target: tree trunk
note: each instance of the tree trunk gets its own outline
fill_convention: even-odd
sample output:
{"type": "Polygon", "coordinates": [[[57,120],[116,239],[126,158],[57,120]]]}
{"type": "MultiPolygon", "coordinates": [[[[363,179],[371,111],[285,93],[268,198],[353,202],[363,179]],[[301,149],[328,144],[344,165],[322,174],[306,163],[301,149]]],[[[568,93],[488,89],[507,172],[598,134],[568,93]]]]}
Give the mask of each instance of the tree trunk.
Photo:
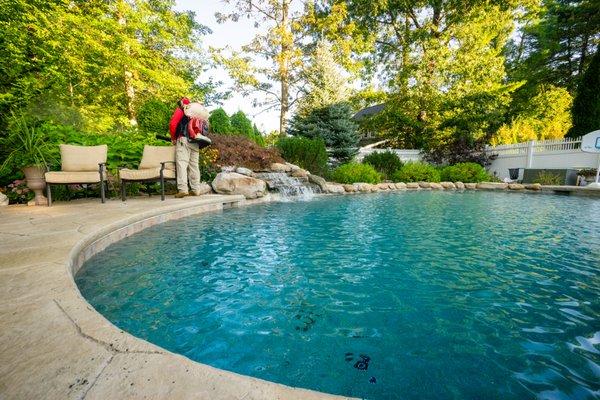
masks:
{"type": "MultiPolygon", "coordinates": [[[[137,121],[134,104],[135,98],[135,89],[133,85],[133,81],[134,75],[127,64],[126,62],[123,68],[123,79],[126,102],[126,110],[131,126],[137,126],[137,121]]],[[[121,33],[125,38],[123,48],[127,60],[131,57],[131,49],[126,37],[127,36],[126,27],[127,21],[120,7],[124,7],[124,3],[120,1],[120,6],[117,10],[117,20],[120,27],[121,33]]]]}
{"type": "Polygon", "coordinates": [[[292,45],[289,41],[291,34],[289,24],[289,0],[282,0],[281,19],[281,26],[283,33],[280,34],[281,42],[281,53],[279,59],[279,76],[281,84],[280,113],[280,135],[285,136],[287,114],[289,110],[289,70],[290,54],[292,45]]]}

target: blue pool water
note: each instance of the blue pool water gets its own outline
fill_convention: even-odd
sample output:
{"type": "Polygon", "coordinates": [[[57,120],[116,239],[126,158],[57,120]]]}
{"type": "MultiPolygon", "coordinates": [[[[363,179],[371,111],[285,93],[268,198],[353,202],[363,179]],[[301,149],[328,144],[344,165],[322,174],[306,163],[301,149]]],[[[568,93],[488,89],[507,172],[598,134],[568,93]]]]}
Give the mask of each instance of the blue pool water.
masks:
{"type": "Polygon", "coordinates": [[[75,280],[90,303],[117,326],[167,349],[212,366],[294,386],[369,399],[587,399],[600,397],[600,200],[557,196],[480,192],[407,192],[322,198],[309,202],[268,204],[198,216],[153,227],[113,245],[86,263],[75,280]]]}

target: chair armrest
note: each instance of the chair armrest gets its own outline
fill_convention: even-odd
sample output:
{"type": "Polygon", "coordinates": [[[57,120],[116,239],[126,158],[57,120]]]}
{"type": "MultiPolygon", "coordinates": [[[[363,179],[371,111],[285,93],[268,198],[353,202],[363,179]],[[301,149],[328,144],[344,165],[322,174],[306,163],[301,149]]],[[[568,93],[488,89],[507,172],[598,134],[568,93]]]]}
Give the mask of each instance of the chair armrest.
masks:
{"type": "Polygon", "coordinates": [[[172,164],[176,165],[176,162],[172,161],[165,161],[167,162],[163,162],[159,163],[161,164],[161,170],[162,172],[165,168],[165,165],[168,164],[172,164]]]}

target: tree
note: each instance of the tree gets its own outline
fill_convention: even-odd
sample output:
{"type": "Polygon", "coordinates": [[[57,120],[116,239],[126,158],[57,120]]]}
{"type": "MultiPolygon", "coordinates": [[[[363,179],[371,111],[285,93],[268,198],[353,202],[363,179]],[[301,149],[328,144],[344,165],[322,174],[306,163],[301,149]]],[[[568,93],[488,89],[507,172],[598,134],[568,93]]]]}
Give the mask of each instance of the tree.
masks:
{"type": "Polygon", "coordinates": [[[232,128],[231,132],[249,137],[253,136],[254,132],[251,120],[247,118],[244,112],[240,110],[233,114],[230,119],[232,128]]]}
{"type": "Polygon", "coordinates": [[[573,103],[572,113],[573,121],[573,126],[567,135],[570,137],[575,137],[587,134],[588,133],[600,129],[600,47],[596,52],[583,76],[578,88],[576,96],[573,103]]]}
{"type": "Polygon", "coordinates": [[[294,118],[292,119],[288,133],[294,136],[299,136],[306,137],[311,139],[320,138],[324,140],[327,147],[331,149],[332,156],[340,160],[345,161],[349,160],[356,153],[359,140],[356,123],[352,121],[352,111],[349,105],[345,103],[339,103],[310,111],[307,115],[295,114],[294,118]]]}
{"type": "Polygon", "coordinates": [[[335,60],[331,43],[321,39],[318,43],[311,57],[310,65],[303,74],[305,85],[303,90],[306,94],[298,101],[298,112],[302,114],[308,114],[311,110],[325,107],[334,104],[347,101],[350,93],[347,83],[348,79],[347,75],[335,60]]]}
{"type": "Polygon", "coordinates": [[[150,99],[143,104],[138,111],[138,115],[139,129],[145,132],[163,136],[168,133],[168,129],[169,121],[173,111],[173,107],[166,103],[157,99],[150,99]]]}
{"type": "Polygon", "coordinates": [[[227,113],[221,107],[211,112],[209,120],[210,131],[214,133],[221,134],[229,134],[232,132],[232,128],[230,119],[227,113]]]}
{"type": "Polygon", "coordinates": [[[208,30],[195,22],[192,13],[173,11],[173,3],[169,0],[62,1],[18,0],[0,4],[0,22],[3,33],[0,42],[3,48],[12,50],[0,53],[0,65],[5,72],[0,77],[0,108],[3,114],[10,109],[24,109],[37,115],[54,111],[54,118],[75,112],[80,115],[84,129],[107,131],[137,123],[137,110],[148,98],[157,98],[162,101],[172,101],[184,94],[199,97],[213,87],[194,83],[202,69],[201,58],[197,57],[199,37],[208,30]]]}

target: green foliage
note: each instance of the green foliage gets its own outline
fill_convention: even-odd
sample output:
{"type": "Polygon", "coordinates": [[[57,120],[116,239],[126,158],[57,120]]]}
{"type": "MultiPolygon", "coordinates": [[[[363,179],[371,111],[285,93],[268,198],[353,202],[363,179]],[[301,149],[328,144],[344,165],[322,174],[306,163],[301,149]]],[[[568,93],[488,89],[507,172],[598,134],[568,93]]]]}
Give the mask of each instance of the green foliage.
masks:
{"type": "Polygon", "coordinates": [[[561,177],[558,175],[550,171],[540,171],[537,176],[534,180],[533,183],[538,183],[542,185],[559,185],[563,182],[561,177]]]}
{"type": "Polygon", "coordinates": [[[391,179],[392,175],[404,165],[396,153],[389,151],[385,151],[383,152],[374,152],[364,157],[362,161],[365,164],[369,164],[372,166],[382,175],[383,179],[391,179]]]}
{"type": "Polygon", "coordinates": [[[328,157],[324,141],[321,138],[311,139],[300,137],[292,137],[290,138],[283,138],[278,141],[276,145],[284,159],[289,162],[297,165],[313,173],[321,176],[326,174],[328,157]]]}
{"type": "Polygon", "coordinates": [[[518,143],[533,140],[541,140],[560,139],[565,135],[571,126],[571,118],[570,111],[572,103],[572,97],[566,89],[557,87],[552,85],[542,85],[537,88],[537,93],[524,105],[520,105],[521,109],[517,117],[508,124],[502,125],[490,142],[494,145],[518,143]]]}
{"type": "Polygon", "coordinates": [[[322,138],[325,142],[326,146],[332,150],[332,156],[342,161],[350,160],[356,153],[359,139],[357,131],[357,124],[351,120],[352,114],[351,110],[348,104],[342,103],[312,110],[306,115],[296,114],[293,118],[288,132],[293,136],[301,136],[313,139],[316,138],[322,138]]]}
{"type": "Polygon", "coordinates": [[[490,179],[489,175],[481,165],[474,163],[459,163],[443,168],[441,171],[441,180],[453,182],[474,183],[478,182],[489,181],[490,179]]]}
{"type": "Polygon", "coordinates": [[[227,113],[222,108],[218,108],[211,112],[209,119],[209,123],[211,132],[219,134],[228,134],[232,132],[232,128],[231,121],[227,113]]]}
{"type": "Polygon", "coordinates": [[[360,182],[375,184],[380,182],[381,178],[378,172],[370,164],[351,163],[347,163],[336,168],[331,174],[332,180],[339,183],[350,184],[360,182]]]}
{"type": "Polygon", "coordinates": [[[240,110],[233,114],[230,118],[231,124],[231,128],[232,128],[230,133],[238,134],[249,137],[252,137],[254,133],[253,125],[250,119],[248,119],[244,112],[240,110]]]}
{"type": "Polygon", "coordinates": [[[572,110],[573,122],[573,128],[569,131],[568,136],[573,137],[584,135],[600,128],[600,47],[593,58],[582,79],[577,91],[572,110]]]}
{"type": "Polygon", "coordinates": [[[168,128],[170,118],[172,114],[174,106],[170,106],[166,103],[157,99],[150,99],[143,104],[138,111],[138,124],[140,130],[146,133],[152,133],[164,136],[168,133],[169,126],[168,128]]]}
{"type": "Polygon", "coordinates": [[[1,176],[6,177],[14,176],[15,172],[29,166],[47,166],[52,159],[50,150],[48,146],[48,138],[45,132],[36,121],[26,119],[24,116],[12,114],[8,127],[8,134],[4,137],[0,139],[0,159],[4,161],[0,165],[0,172],[1,176]]]}
{"type": "MultiPolygon", "coordinates": [[[[0,2],[0,24],[2,31],[0,47],[6,51],[0,52],[0,115],[5,117],[10,110],[25,109],[34,116],[51,114],[53,123],[71,124],[74,120],[78,121],[77,127],[86,131],[107,132],[129,127],[136,122],[136,109],[148,99],[155,98],[166,102],[185,94],[195,97],[202,97],[213,89],[210,83],[195,83],[203,69],[204,57],[199,57],[199,37],[208,31],[196,22],[192,13],[175,10],[175,3],[169,0],[141,1],[74,1],[15,0],[0,2]]],[[[0,127],[5,128],[6,120],[0,116],[0,127]]]]}
{"type": "Polygon", "coordinates": [[[419,162],[409,162],[393,174],[392,180],[396,182],[418,182],[422,181],[427,182],[440,182],[441,178],[439,170],[430,164],[419,162]]]}

